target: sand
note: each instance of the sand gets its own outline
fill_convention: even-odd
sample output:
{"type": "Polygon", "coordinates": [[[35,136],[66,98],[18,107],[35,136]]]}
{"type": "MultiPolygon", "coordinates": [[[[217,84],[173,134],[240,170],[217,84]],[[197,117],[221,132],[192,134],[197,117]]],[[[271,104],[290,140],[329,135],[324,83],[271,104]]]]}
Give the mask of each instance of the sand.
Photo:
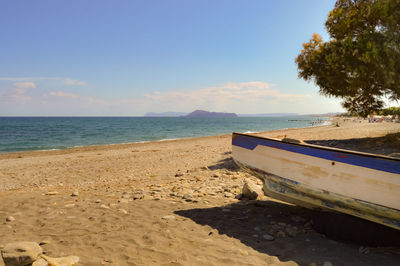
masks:
{"type": "MultiPolygon", "coordinates": [[[[147,143],[84,147],[57,151],[43,151],[0,154],[0,248],[9,242],[24,241],[46,242],[42,247],[47,255],[55,257],[75,255],[80,257],[80,265],[309,265],[313,263],[322,265],[400,265],[400,254],[372,248],[367,252],[357,244],[333,241],[314,231],[310,225],[310,211],[266,197],[256,201],[234,199],[240,192],[246,178],[257,184],[257,179],[243,172],[233,164],[231,157],[231,135],[218,136],[147,143]],[[7,222],[9,215],[16,219],[7,222]],[[273,236],[274,240],[267,240],[268,236],[273,236]],[[72,192],[79,192],[73,197],[72,192]]],[[[375,123],[345,121],[339,118],[339,127],[334,125],[301,129],[282,130],[260,133],[266,136],[281,138],[285,137],[301,139],[314,143],[339,147],[351,145],[360,150],[388,154],[400,151],[399,141],[400,123],[375,123]],[[383,139],[388,133],[393,134],[383,139]]]]}

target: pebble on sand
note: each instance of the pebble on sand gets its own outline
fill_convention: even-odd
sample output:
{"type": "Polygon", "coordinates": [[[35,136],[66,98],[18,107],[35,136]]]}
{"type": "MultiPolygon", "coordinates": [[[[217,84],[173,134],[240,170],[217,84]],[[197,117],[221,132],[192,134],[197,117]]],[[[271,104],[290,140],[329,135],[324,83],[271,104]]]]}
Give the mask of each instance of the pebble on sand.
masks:
{"type": "Polygon", "coordinates": [[[37,259],[34,263],[33,261],[32,266],[47,266],[49,265],[47,261],[42,258],[37,259]]]}
{"type": "Polygon", "coordinates": [[[40,245],[44,245],[49,244],[52,242],[49,240],[43,240],[38,244],[40,245]]]}
{"type": "Polygon", "coordinates": [[[129,203],[129,200],[125,198],[122,198],[118,200],[118,203],[129,203]]]}
{"type": "Polygon", "coordinates": [[[165,220],[169,221],[174,220],[175,220],[175,216],[173,215],[165,215],[167,216],[163,216],[162,219],[165,220]]]}
{"type": "Polygon", "coordinates": [[[15,220],[16,219],[12,216],[8,216],[7,218],[6,216],[6,222],[11,222],[15,220]]]}
{"type": "Polygon", "coordinates": [[[277,237],[286,237],[286,234],[282,231],[278,231],[276,234],[277,237]]]}
{"type": "Polygon", "coordinates": [[[248,256],[249,255],[248,251],[244,250],[239,250],[238,252],[243,256],[248,256]]]}
{"type": "Polygon", "coordinates": [[[184,194],[182,197],[182,199],[183,199],[189,202],[189,201],[193,201],[193,199],[192,195],[188,194],[184,194]]]}
{"type": "Polygon", "coordinates": [[[240,193],[236,195],[235,198],[236,199],[241,200],[243,198],[243,194],[241,193],[240,193]]]}
{"type": "Polygon", "coordinates": [[[47,265],[58,265],[62,266],[63,265],[67,266],[72,266],[78,263],[79,261],[79,257],[77,256],[71,256],[55,258],[50,257],[43,255],[39,256],[49,264],[47,265]]]}
{"type": "Polygon", "coordinates": [[[264,234],[263,237],[264,239],[270,241],[274,240],[274,237],[268,234],[264,234]]]}
{"type": "Polygon", "coordinates": [[[77,191],[73,191],[71,195],[72,197],[76,197],[79,196],[79,192],[77,191]]]}
{"type": "Polygon", "coordinates": [[[121,212],[121,213],[128,214],[128,212],[124,209],[121,208],[117,210],[121,212]]]}

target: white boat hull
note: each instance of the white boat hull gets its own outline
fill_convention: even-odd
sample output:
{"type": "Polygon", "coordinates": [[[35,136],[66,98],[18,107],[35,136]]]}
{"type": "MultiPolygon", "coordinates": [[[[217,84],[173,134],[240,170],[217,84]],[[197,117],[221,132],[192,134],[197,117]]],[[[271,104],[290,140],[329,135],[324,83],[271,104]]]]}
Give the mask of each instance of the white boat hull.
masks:
{"type": "Polygon", "coordinates": [[[379,156],[311,145],[296,144],[270,139],[241,134],[234,134],[232,144],[233,159],[242,167],[261,178],[264,183],[264,191],[266,195],[302,206],[310,208],[317,208],[328,209],[345,213],[383,224],[400,230],[400,160],[379,156]]]}

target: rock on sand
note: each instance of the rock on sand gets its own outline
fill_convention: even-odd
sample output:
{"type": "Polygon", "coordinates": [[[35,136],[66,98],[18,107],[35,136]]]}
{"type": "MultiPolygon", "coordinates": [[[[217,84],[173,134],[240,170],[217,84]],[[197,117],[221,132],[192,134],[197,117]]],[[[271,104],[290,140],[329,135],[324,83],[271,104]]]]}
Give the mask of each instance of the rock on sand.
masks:
{"type": "Polygon", "coordinates": [[[262,187],[255,184],[251,181],[250,180],[246,180],[242,190],[242,194],[244,198],[245,197],[251,200],[254,200],[258,198],[263,196],[263,194],[262,187]]]}
{"type": "MultiPolygon", "coordinates": [[[[79,262],[79,257],[75,256],[71,256],[56,258],[49,257],[44,255],[41,255],[41,258],[47,262],[49,266],[50,265],[55,265],[66,266],[70,266],[74,265],[79,262]]],[[[39,263],[38,265],[40,265],[39,263]]]]}
{"type": "Polygon", "coordinates": [[[1,250],[1,252],[5,265],[10,266],[14,266],[25,265],[33,263],[43,251],[41,247],[37,243],[33,242],[17,242],[13,243],[9,243],[1,250]]]}

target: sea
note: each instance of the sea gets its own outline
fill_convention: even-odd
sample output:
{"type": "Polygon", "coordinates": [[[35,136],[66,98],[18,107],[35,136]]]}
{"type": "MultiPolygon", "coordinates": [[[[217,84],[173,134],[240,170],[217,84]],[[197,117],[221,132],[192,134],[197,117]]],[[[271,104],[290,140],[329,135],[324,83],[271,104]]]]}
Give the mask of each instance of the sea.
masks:
{"type": "Polygon", "coordinates": [[[82,146],[115,144],[170,140],[175,139],[217,135],[238,132],[252,133],[279,129],[307,127],[329,124],[329,118],[325,117],[303,116],[292,116],[288,117],[251,117],[211,118],[167,117],[0,117],[0,153],[36,150],[48,150],[63,149],[82,146]]]}

